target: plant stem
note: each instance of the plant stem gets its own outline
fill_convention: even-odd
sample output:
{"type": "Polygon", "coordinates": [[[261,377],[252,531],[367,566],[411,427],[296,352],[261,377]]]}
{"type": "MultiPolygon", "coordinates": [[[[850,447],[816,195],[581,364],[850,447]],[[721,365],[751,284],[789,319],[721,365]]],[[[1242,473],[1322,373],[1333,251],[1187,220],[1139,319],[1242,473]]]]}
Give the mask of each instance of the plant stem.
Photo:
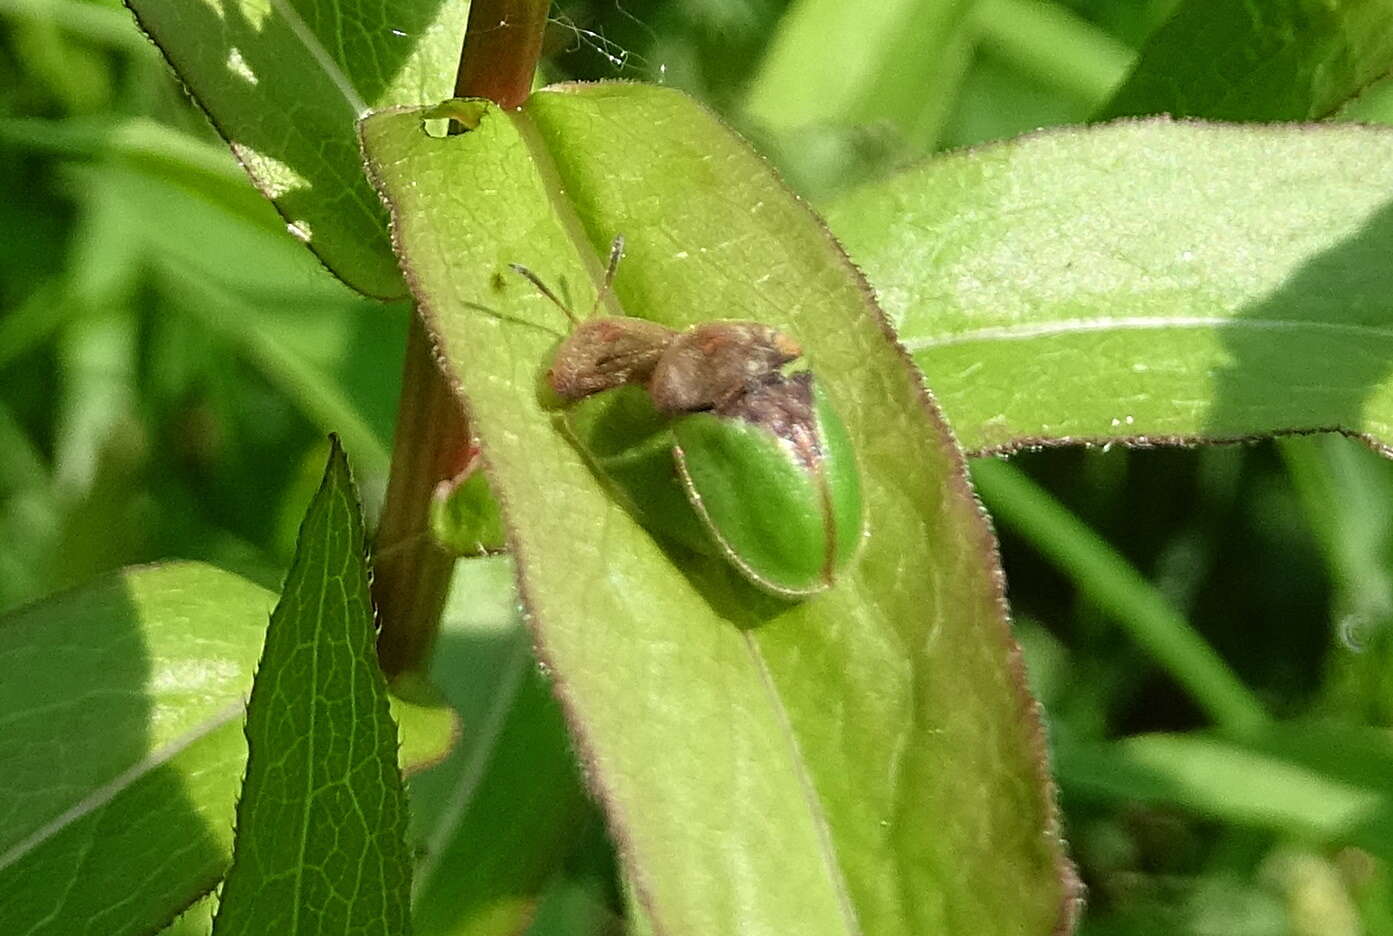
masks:
{"type": "Polygon", "coordinates": [[[455,93],[457,97],[480,97],[489,99],[506,108],[518,108],[530,94],[533,78],[540,55],[550,0],[473,0],[456,80],[455,93]]]}
{"type": "MultiPolygon", "coordinates": [[[[437,485],[458,475],[468,462],[471,446],[467,420],[432,352],[432,340],[419,316],[414,314],[409,331],[390,476],[382,517],[378,529],[373,591],[381,622],[377,651],[388,677],[427,667],[438,630],[455,558],[436,543],[430,532],[430,510],[437,485]]],[[[540,52],[549,3],[545,0],[472,0],[456,82],[456,96],[487,98],[505,107],[519,107],[529,95],[540,52]]]]}
{"type": "Polygon", "coordinates": [[[1078,588],[1122,625],[1191,695],[1223,731],[1237,737],[1250,736],[1270,721],[1262,704],[1217,653],[1167,599],[1105,541],[1015,466],[989,457],[972,462],[972,477],[996,521],[1015,530],[1074,581],[1078,588]]]}
{"type": "Polygon", "coordinates": [[[373,590],[381,624],[378,642],[379,658],[388,677],[426,666],[438,628],[455,559],[435,541],[430,531],[430,509],[437,484],[459,473],[467,462],[470,442],[467,421],[431,354],[429,337],[419,316],[413,315],[408,336],[392,463],[382,517],[376,535],[373,590]]]}

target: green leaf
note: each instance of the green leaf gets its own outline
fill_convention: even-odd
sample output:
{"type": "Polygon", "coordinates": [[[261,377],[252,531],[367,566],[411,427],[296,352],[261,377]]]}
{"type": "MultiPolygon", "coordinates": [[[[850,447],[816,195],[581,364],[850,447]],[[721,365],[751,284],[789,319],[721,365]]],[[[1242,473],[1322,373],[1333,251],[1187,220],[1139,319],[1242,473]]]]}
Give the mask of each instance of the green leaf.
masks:
{"type": "Polygon", "coordinates": [[[362,511],[345,456],[335,438],[322,485],[306,512],[293,562],[266,634],[266,642],[246,710],[247,772],[238,805],[233,861],[223,885],[213,933],[221,934],[377,934],[397,936],[407,931],[411,884],[411,860],[406,841],[407,801],[397,760],[397,728],[389,712],[386,680],[377,662],[375,624],[362,511]]]}
{"type": "Polygon", "coordinates": [[[213,919],[217,906],[217,897],[215,892],[200,899],[179,915],[172,924],[159,932],[158,936],[209,936],[213,923],[213,919]]]}
{"type": "Polygon", "coordinates": [[[0,624],[0,657],[8,671],[26,676],[0,682],[0,703],[7,714],[6,730],[0,734],[0,905],[7,907],[7,927],[17,933],[133,933],[153,929],[216,882],[225,866],[230,842],[230,816],[244,754],[236,724],[273,596],[232,574],[201,565],[179,564],[130,571],[20,610],[0,624]]]}
{"type": "Polygon", "coordinates": [[[966,449],[983,452],[1041,443],[1129,439],[1139,443],[1229,439],[1289,431],[1339,429],[1393,442],[1393,266],[1393,132],[1370,127],[1238,127],[1153,120],[1047,133],[944,157],[844,198],[830,211],[829,222],[874,286],[966,449]]]}
{"type": "Polygon", "coordinates": [[[1384,77],[1363,90],[1360,95],[1347,102],[1332,118],[1345,121],[1388,125],[1393,123],[1393,77],[1384,77]]]}
{"type": "Polygon", "coordinates": [[[378,297],[397,297],[404,291],[388,239],[384,212],[364,177],[354,135],[356,119],[371,110],[394,105],[428,103],[449,94],[468,8],[467,4],[417,0],[389,5],[353,0],[332,3],[319,0],[237,0],[231,3],[131,0],[128,5],[231,146],[259,188],[272,199],[290,227],[336,275],[361,292],[378,297]]]}
{"type": "MultiPolygon", "coordinates": [[[[0,618],[0,664],[25,678],[0,681],[0,709],[7,717],[0,739],[0,900],[8,932],[60,936],[146,933],[160,926],[221,879],[230,858],[234,805],[247,754],[239,723],[275,595],[237,576],[202,564],[179,563],[126,570],[0,618]]],[[[444,755],[455,729],[451,714],[437,705],[397,705],[408,763],[416,766],[444,755]]]]}
{"type": "Polygon", "coordinates": [[[422,110],[377,114],[362,123],[368,161],[393,212],[397,236],[442,353],[466,400],[519,557],[519,576],[541,659],[551,671],[585,766],[645,906],[664,933],[1044,933],[1070,911],[1072,895],[1040,756],[1040,732],[1013,659],[989,533],[964,481],[962,462],[849,266],[813,216],[778,185],[765,165],[701,109],[676,92],[637,85],[599,85],[539,91],[518,113],[459,103],[448,109],[476,122],[473,132],[440,140],[425,133],[422,110]],[[613,499],[535,391],[565,321],[506,265],[521,262],[578,302],[588,299],[602,274],[600,257],[617,231],[629,239],[611,302],[675,328],[729,315],[762,320],[797,337],[846,423],[864,478],[869,534],[860,561],[834,589],[800,604],[763,596],[720,559],[702,559],[656,541],[613,499]]]}
{"type": "Polygon", "coordinates": [[[1327,116],[1369,84],[1393,69],[1393,0],[1218,2],[1211,0],[1186,0],[1172,18],[1149,38],[1131,75],[1099,115],[1099,119],[1156,113],[1247,121],[1308,120],[1327,116]]]}
{"type": "Polygon", "coordinates": [[[475,466],[461,477],[441,486],[433,497],[431,507],[431,528],[436,541],[457,556],[476,556],[496,552],[505,548],[505,533],[498,503],[490,490],[484,473],[475,466]]]}

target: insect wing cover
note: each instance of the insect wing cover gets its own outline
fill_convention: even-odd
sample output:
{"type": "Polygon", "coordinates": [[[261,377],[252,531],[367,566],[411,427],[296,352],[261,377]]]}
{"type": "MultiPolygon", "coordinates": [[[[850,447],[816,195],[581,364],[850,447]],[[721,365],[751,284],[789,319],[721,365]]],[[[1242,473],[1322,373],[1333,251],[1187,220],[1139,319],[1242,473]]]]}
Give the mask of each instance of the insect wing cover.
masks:
{"type": "Polygon", "coordinates": [[[790,598],[813,594],[832,585],[856,555],[862,537],[863,517],[859,476],[847,432],[810,372],[778,376],[754,386],[720,410],[687,414],[674,422],[675,455],[690,501],[725,555],[751,582],[768,591],[790,598]]]}

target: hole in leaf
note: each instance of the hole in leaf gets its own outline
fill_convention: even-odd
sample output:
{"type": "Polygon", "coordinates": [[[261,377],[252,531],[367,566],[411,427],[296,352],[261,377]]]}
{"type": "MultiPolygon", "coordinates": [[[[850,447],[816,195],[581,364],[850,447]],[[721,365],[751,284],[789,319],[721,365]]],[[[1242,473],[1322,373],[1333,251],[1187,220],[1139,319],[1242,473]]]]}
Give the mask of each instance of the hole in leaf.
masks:
{"type": "Polygon", "coordinates": [[[453,134],[468,132],[477,128],[490,107],[487,101],[472,99],[453,99],[441,103],[423,114],[422,124],[423,130],[429,137],[441,139],[453,134]]]}

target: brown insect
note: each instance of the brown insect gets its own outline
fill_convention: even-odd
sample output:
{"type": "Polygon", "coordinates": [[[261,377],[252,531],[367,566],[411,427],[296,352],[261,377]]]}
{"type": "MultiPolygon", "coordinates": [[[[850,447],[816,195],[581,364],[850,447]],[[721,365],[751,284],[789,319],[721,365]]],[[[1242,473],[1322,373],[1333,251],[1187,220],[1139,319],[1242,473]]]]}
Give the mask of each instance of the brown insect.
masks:
{"type": "Polygon", "coordinates": [[[657,410],[666,414],[716,409],[735,401],[749,388],[778,375],[781,368],[801,356],[801,346],[789,336],[772,327],[752,321],[715,321],[698,324],[679,332],[648,320],[626,316],[594,316],[613,282],[624,243],[622,235],[614,238],[605,275],[589,318],[581,320],[530,270],[518,264],[509,265],[566,314],[574,328],[558,349],[548,373],[548,380],[555,393],[567,402],[627,384],[645,385],[657,410]]]}

